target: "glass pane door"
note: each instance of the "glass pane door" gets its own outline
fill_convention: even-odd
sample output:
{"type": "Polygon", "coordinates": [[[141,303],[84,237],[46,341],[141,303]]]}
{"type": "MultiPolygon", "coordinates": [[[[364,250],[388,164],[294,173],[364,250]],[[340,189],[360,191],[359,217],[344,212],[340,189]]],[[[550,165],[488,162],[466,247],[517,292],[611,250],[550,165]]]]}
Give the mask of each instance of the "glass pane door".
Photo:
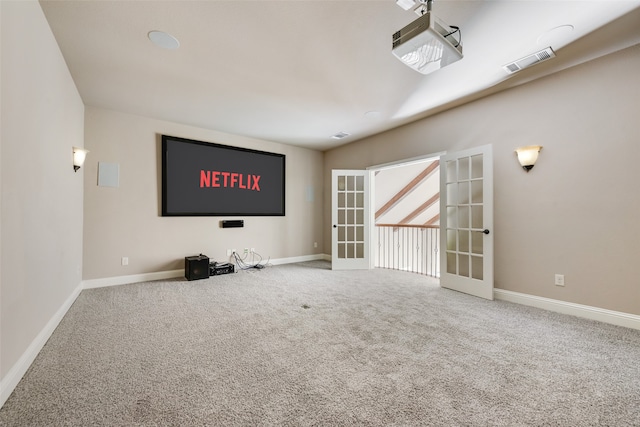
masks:
{"type": "Polygon", "coordinates": [[[492,173],[491,146],[485,146],[463,152],[448,154],[441,159],[441,196],[441,231],[445,237],[442,241],[443,249],[441,281],[442,286],[490,299],[493,299],[493,273],[492,198],[492,173]]]}
{"type": "Polygon", "coordinates": [[[362,171],[334,170],[332,178],[333,183],[332,206],[333,229],[332,242],[332,264],[334,269],[369,268],[369,245],[368,238],[369,234],[368,183],[368,171],[362,171]]]}

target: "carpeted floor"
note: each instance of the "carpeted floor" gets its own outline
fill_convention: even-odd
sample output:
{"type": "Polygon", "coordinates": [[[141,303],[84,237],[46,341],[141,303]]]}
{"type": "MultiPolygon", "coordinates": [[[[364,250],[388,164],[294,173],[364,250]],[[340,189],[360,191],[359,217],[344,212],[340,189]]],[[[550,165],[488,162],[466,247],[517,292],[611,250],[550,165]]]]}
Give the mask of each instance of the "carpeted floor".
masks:
{"type": "Polygon", "coordinates": [[[487,301],[439,288],[436,281],[425,276],[389,270],[357,271],[331,271],[329,263],[323,261],[276,266],[190,282],[182,280],[159,281],[83,291],[0,412],[0,426],[348,426],[640,426],[640,332],[499,301],[487,301]]]}

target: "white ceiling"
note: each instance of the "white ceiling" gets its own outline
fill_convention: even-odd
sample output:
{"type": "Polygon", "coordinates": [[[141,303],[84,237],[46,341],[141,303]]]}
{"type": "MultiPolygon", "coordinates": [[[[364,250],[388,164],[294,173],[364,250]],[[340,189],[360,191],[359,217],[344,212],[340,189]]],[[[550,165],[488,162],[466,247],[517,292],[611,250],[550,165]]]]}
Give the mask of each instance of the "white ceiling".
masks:
{"type": "Polygon", "coordinates": [[[173,1],[153,1],[41,0],[41,4],[85,104],[235,134],[323,150],[387,130],[486,95],[640,42],[640,1],[612,1],[434,0],[433,13],[445,23],[461,27],[465,58],[434,73],[423,76],[400,62],[391,52],[391,34],[418,18],[411,10],[403,11],[393,0],[173,1]],[[509,77],[501,66],[551,45],[557,57],[509,77]],[[181,47],[172,51],[155,46],[146,35],[153,30],[164,30],[179,39],[181,47]],[[352,135],[339,141],[329,137],[344,130],[352,135]],[[574,26],[572,31],[550,29],[568,25],[574,26]],[[592,32],[624,15],[619,21],[592,32]]]}

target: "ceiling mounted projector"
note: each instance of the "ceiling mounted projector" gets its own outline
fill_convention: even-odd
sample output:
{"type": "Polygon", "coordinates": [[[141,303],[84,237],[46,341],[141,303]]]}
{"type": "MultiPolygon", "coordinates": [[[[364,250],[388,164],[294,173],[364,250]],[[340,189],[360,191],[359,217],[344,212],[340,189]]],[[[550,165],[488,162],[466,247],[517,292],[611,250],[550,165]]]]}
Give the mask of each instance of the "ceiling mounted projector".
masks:
{"type": "Polygon", "coordinates": [[[393,34],[392,53],[406,65],[423,74],[428,74],[459,60],[463,58],[460,31],[458,27],[449,26],[433,15],[429,10],[413,22],[393,34]],[[458,33],[458,40],[453,36],[458,33]]]}

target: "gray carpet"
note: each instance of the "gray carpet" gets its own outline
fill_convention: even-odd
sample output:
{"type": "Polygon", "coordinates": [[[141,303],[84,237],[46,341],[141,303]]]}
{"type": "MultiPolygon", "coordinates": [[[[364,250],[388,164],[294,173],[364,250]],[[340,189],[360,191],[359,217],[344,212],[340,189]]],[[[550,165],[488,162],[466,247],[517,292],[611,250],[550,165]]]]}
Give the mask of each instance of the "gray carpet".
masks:
{"type": "Polygon", "coordinates": [[[210,426],[351,426],[640,426],[640,332],[499,301],[490,302],[438,287],[436,280],[415,274],[388,270],[332,272],[328,263],[319,261],[248,271],[196,281],[167,280],[83,291],[0,412],[0,426],[210,426]]]}

